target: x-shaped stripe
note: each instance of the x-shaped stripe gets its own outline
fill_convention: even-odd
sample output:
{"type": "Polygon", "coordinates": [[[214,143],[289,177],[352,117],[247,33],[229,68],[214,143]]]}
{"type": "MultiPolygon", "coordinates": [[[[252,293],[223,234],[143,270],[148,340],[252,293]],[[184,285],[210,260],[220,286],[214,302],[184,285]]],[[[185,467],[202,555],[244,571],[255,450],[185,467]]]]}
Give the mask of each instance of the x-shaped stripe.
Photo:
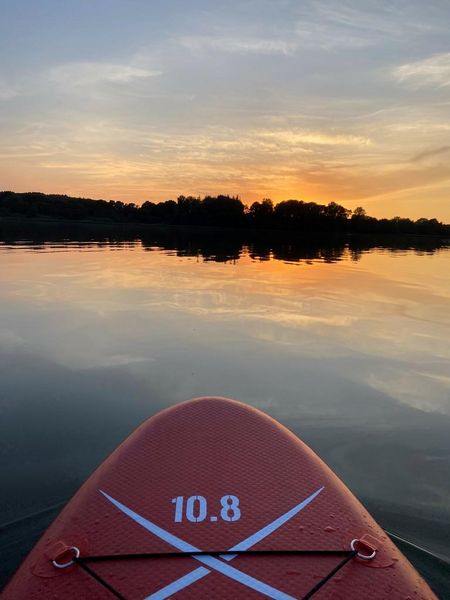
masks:
{"type": "MultiPolygon", "coordinates": [[[[198,568],[146,598],[146,600],[162,600],[179,591],[210,573],[211,569],[219,572],[242,584],[275,600],[294,600],[291,596],[233,567],[213,556],[207,555],[194,556],[192,557],[207,566],[198,568]]],[[[255,533],[231,548],[229,553],[219,556],[228,562],[237,556],[232,551],[247,550],[279,528],[314,500],[323,489],[322,487],[291,509],[255,533]]],[[[155,535],[183,552],[198,552],[198,548],[165,530],[137,513],[106,493],[100,490],[103,495],[122,512],[138,524],[155,535]]]]}

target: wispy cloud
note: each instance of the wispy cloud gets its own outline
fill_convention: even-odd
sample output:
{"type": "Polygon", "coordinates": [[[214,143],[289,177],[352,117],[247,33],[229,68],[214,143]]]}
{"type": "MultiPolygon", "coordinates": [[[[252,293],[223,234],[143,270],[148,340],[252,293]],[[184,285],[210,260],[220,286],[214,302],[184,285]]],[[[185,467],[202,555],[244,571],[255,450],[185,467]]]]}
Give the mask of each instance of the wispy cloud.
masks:
{"type": "Polygon", "coordinates": [[[431,25],[419,20],[412,10],[409,19],[403,8],[396,7],[394,3],[384,3],[380,2],[362,3],[358,8],[353,1],[339,0],[318,0],[301,8],[302,18],[297,21],[295,28],[298,45],[313,48],[328,50],[351,48],[361,48],[379,44],[387,38],[420,35],[436,29],[435,24],[431,25]]]}
{"type": "Polygon", "coordinates": [[[412,162],[417,162],[428,159],[445,154],[450,153],[450,146],[446,145],[448,146],[444,146],[426,151],[424,151],[418,154],[411,159],[412,162]]]}
{"type": "Polygon", "coordinates": [[[360,48],[371,45],[372,41],[365,35],[359,35],[354,32],[351,34],[346,31],[339,31],[334,26],[316,22],[303,21],[298,23],[295,28],[295,32],[297,37],[297,45],[302,47],[311,48],[321,48],[325,50],[329,50],[339,48],[360,48]]]}
{"type": "Polygon", "coordinates": [[[22,95],[22,93],[18,87],[9,84],[5,82],[0,80],[0,100],[9,100],[18,96],[22,95]]]}
{"type": "Polygon", "coordinates": [[[100,83],[109,83],[124,84],[136,80],[144,79],[161,75],[160,71],[147,69],[127,64],[121,64],[94,62],[76,62],[56,66],[49,70],[47,76],[49,80],[61,86],[76,87],[82,87],[94,85],[100,83]]]}
{"type": "Polygon", "coordinates": [[[446,122],[432,122],[429,120],[421,120],[419,116],[415,122],[395,123],[389,125],[389,129],[394,132],[409,133],[409,132],[423,134],[428,133],[437,134],[443,132],[447,135],[446,132],[450,131],[450,123],[446,122]]]}
{"type": "Polygon", "coordinates": [[[371,140],[367,137],[348,134],[331,133],[318,131],[298,130],[269,130],[257,132],[257,136],[274,140],[292,146],[305,145],[346,146],[366,146],[371,144],[371,140]]]}
{"type": "Polygon", "coordinates": [[[213,50],[229,53],[237,53],[276,54],[289,55],[295,52],[297,46],[295,43],[279,39],[251,38],[204,36],[182,36],[177,40],[180,45],[192,51],[213,50]]]}
{"type": "Polygon", "coordinates": [[[326,0],[317,2],[316,8],[322,20],[325,19],[336,26],[350,30],[368,33],[369,32],[383,35],[387,35],[398,32],[399,28],[399,17],[401,17],[402,24],[410,29],[412,24],[405,22],[404,11],[400,12],[390,3],[384,5],[378,1],[371,6],[361,2],[361,7],[355,6],[355,2],[341,1],[337,3],[334,1],[326,0]]]}
{"type": "Polygon", "coordinates": [[[432,86],[435,87],[442,87],[450,85],[450,52],[433,55],[428,58],[414,62],[404,64],[395,68],[393,71],[394,78],[401,83],[406,83],[416,87],[432,86]]]}

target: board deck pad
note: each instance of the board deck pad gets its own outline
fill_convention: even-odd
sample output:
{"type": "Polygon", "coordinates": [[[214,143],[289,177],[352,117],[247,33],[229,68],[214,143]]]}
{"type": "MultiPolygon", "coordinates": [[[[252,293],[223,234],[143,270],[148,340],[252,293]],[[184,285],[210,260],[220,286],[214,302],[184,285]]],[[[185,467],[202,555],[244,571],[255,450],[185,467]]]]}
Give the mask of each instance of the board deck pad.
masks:
{"type": "Polygon", "coordinates": [[[283,426],[262,412],[245,404],[224,398],[206,397],[188,401],[165,410],[145,422],[112,453],[79,490],[39,541],[4,591],[4,600],[37,599],[89,599],[110,600],[114,594],[77,564],[58,570],[51,561],[69,562],[73,551],[60,554],[64,547],[77,547],[81,557],[173,552],[222,551],[227,554],[109,560],[86,564],[126,600],[201,599],[256,599],[266,597],[284,600],[304,598],[344,557],[331,554],[233,554],[233,550],[349,550],[352,540],[366,537],[377,551],[372,561],[353,557],[313,595],[318,600],[384,599],[397,600],[435,599],[433,592],[354,496],[313,451],[283,426]]]}

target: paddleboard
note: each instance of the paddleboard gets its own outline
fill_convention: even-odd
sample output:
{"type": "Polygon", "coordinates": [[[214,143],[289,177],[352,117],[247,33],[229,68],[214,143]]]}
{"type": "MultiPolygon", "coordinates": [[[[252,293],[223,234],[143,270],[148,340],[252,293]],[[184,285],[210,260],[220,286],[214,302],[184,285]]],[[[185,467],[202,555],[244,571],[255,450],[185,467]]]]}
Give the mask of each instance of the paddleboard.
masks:
{"type": "Polygon", "coordinates": [[[332,600],[404,600],[435,599],[433,592],[354,496],[312,450],[278,422],[255,408],[225,398],[207,397],[183,402],[150,418],[122,443],[85,483],[38,542],[4,591],[4,600],[65,599],[133,600],[194,599],[245,599],[272,598],[278,600],[307,599],[332,600]]]}

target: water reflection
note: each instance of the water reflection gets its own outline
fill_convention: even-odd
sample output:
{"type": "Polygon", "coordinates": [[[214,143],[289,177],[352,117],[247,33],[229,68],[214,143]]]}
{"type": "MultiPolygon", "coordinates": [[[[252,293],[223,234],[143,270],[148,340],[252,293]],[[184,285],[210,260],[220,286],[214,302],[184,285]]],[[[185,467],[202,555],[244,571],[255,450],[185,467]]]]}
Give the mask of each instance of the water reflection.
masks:
{"type": "Polygon", "coordinates": [[[28,229],[9,226],[1,230],[0,261],[0,467],[2,471],[1,522],[11,521],[67,498],[106,454],[141,421],[166,406],[196,395],[211,394],[235,397],[266,410],[304,438],[386,524],[418,542],[445,554],[450,527],[450,379],[447,374],[450,357],[450,250],[434,240],[404,241],[393,247],[383,240],[301,240],[222,238],[215,231],[206,235],[176,231],[132,231],[115,228],[52,226],[28,229]]]}
{"type": "Polygon", "coordinates": [[[248,232],[236,230],[222,231],[205,228],[197,230],[167,229],[155,227],[144,227],[136,226],[72,224],[39,223],[31,225],[24,223],[0,223],[0,243],[6,248],[12,249],[20,246],[33,251],[55,251],[92,250],[106,248],[112,250],[142,246],[146,251],[164,250],[180,257],[195,257],[205,261],[228,262],[238,261],[244,253],[258,261],[278,260],[288,262],[307,262],[317,260],[332,263],[347,258],[358,262],[364,252],[368,252],[376,248],[400,255],[412,251],[419,255],[430,254],[449,247],[450,242],[439,238],[415,237],[391,239],[385,236],[354,236],[350,237],[334,236],[290,238],[286,240],[287,232],[248,232]]]}

